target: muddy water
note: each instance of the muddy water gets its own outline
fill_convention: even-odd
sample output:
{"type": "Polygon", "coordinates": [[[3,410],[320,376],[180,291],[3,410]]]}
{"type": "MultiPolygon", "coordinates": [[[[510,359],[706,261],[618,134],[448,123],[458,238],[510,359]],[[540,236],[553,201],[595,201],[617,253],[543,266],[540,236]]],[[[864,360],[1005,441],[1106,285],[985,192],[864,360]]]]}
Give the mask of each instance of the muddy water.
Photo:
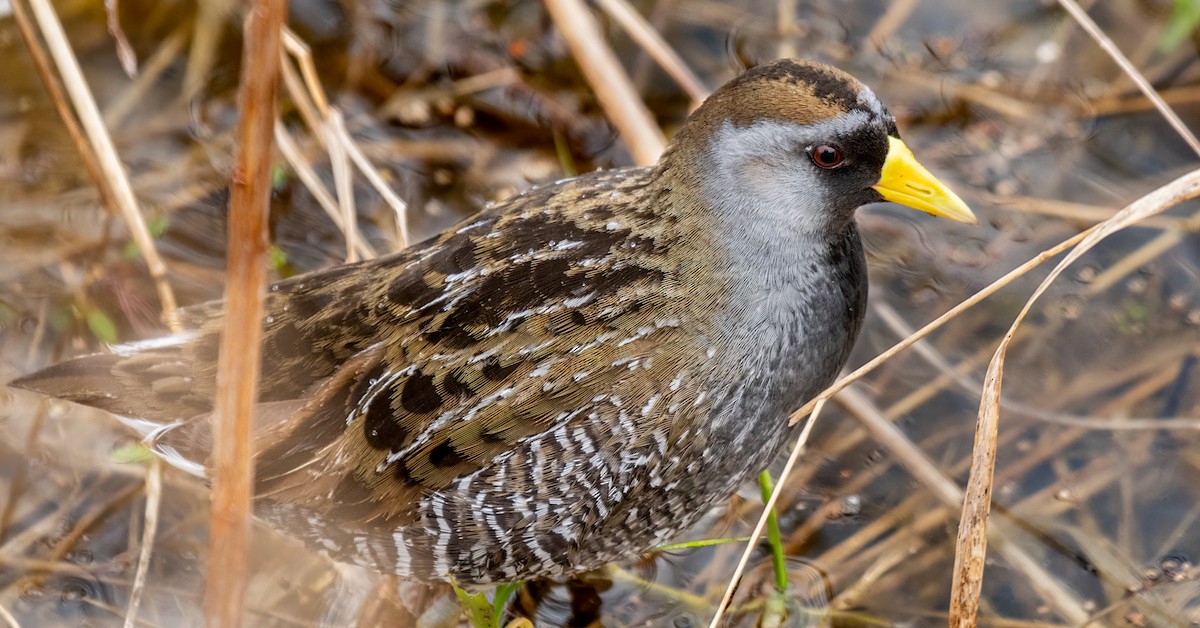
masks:
{"type": "MultiPolygon", "coordinates": [[[[852,362],[860,364],[1038,252],[1082,230],[1138,196],[1195,166],[1198,160],[1091,41],[1050,3],[965,4],[797,2],[795,28],[780,33],[775,2],[679,1],[637,5],[711,87],[734,75],[738,62],[768,59],[786,51],[833,62],[866,80],[897,115],[903,135],[924,162],[961,192],[982,219],[978,227],[952,225],[888,206],[860,212],[872,265],[871,311],[852,362]]],[[[1200,620],[1200,482],[1200,247],[1192,202],[1111,238],[1065,273],[1040,302],[1009,352],[994,499],[995,524],[982,613],[998,626],[1080,625],[1189,626],[1200,620]]],[[[319,70],[362,146],[409,204],[413,231],[430,235],[490,201],[564,171],[629,163],[536,4],[420,3],[397,10],[295,2],[294,26],[317,50],[319,70]],[[498,89],[450,90],[451,82],[515,67],[522,81],[498,89]]],[[[896,452],[920,452],[930,468],[963,485],[984,368],[992,349],[1046,269],[1038,269],[890,362],[857,387],[867,406],[827,409],[778,509],[789,570],[788,595],[774,598],[769,555],[759,551],[735,599],[736,622],[749,624],[783,604],[790,625],[944,626],[957,516],[896,452]],[[863,407],[896,424],[904,438],[886,442],[862,428],[863,407]]],[[[162,333],[155,294],[120,222],[107,218],[8,18],[0,25],[0,381],[66,357],[162,333]]],[[[129,462],[130,435],[105,416],[0,388],[0,605],[24,625],[117,625],[126,613],[145,517],[144,462],[129,462]]],[[[165,53],[166,70],[126,105],[133,83],[120,72],[98,3],[71,2],[59,7],[101,106],[115,118],[114,133],[184,304],[219,296],[237,32],[228,28],[209,80],[185,98],[186,58],[165,53]]],[[[741,548],[725,545],[669,552],[575,584],[529,587],[521,604],[544,625],[705,625],[741,548]]],[[[270,530],[257,528],[248,620],[253,625],[372,624],[387,586],[374,574],[334,564],[270,530]]],[[[189,479],[168,472],[139,621],[154,625],[198,624],[206,528],[206,492],[189,479]]],[[[1194,88],[1200,75],[1195,42],[1160,48],[1170,7],[1117,0],[1091,12],[1192,127],[1200,128],[1194,88]]],[[[344,256],[344,242],[296,176],[281,168],[272,207],[277,276],[335,264],[344,256]]],[[[127,31],[148,73],[155,49],[195,23],[185,7],[122,3],[127,31]]],[[[678,126],[688,100],[614,27],[611,40],[666,129],[678,126]]],[[[747,534],[761,503],[752,485],[680,541],[747,534]]],[[[355,194],[364,236],[380,252],[397,247],[394,219],[376,194],[360,183],[355,194]]],[[[332,189],[320,151],[306,146],[332,189]]]]}

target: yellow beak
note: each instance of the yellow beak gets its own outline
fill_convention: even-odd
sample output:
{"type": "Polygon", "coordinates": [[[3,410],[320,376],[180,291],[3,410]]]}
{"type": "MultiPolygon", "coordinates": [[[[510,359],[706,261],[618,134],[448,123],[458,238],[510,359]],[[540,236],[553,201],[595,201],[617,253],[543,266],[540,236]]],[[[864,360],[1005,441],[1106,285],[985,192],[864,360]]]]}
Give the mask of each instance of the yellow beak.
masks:
{"type": "Polygon", "coordinates": [[[978,223],[976,217],[963,201],[918,162],[909,148],[900,139],[889,136],[889,149],[879,182],[872,187],[887,200],[935,215],[970,224],[978,223]]]}

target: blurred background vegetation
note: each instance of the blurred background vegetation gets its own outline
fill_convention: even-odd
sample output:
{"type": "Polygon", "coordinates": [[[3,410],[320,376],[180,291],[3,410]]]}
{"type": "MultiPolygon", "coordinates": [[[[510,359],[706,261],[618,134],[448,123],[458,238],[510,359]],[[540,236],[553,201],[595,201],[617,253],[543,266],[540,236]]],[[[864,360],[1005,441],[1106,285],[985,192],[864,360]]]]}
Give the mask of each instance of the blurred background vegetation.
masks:
{"type": "MultiPolygon", "coordinates": [[[[1197,156],[1110,59],[1055,2],[960,3],[949,0],[658,0],[633,4],[710,90],[749,65],[788,53],[833,63],[863,79],[889,104],[910,147],[973,206],[982,224],[963,227],[882,206],[860,211],[872,272],[871,310],[852,363],[864,362],[1039,251],[1080,231],[1196,164],[1197,156]]],[[[1015,564],[993,550],[984,585],[985,626],[1200,626],[1200,370],[1200,206],[1190,202],[1109,239],[1060,280],[1037,308],[1009,353],[994,501],[1030,564],[1015,564]],[[1033,585],[1040,576],[1057,583],[1056,596],[1033,585]]],[[[404,217],[414,242],[528,186],[596,168],[633,163],[541,3],[529,1],[292,0],[289,26],[310,48],[320,82],[356,145],[406,206],[404,217]]],[[[984,367],[1001,336],[1046,269],[1038,269],[854,386],[866,405],[827,409],[778,506],[788,570],[791,625],[944,626],[958,508],[942,502],[896,455],[916,453],[954,482],[965,482],[984,367]],[[899,439],[883,440],[862,426],[871,412],[898,426],[899,439]]],[[[240,5],[223,2],[121,0],[110,15],[99,0],[65,0],[55,5],[113,137],[180,305],[220,298],[240,54],[240,5]],[[138,64],[135,78],[122,66],[121,45],[138,64]]],[[[13,18],[0,7],[0,382],[63,358],[165,333],[157,291],[123,220],[106,208],[38,77],[13,18]]],[[[129,434],[105,416],[0,388],[0,606],[20,625],[120,625],[128,605],[145,517],[145,465],[129,434]]],[[[741,549],[736,544],[668,551],[568,582],[531,582],[515,594],[508,613],[533,617],[538,625],[706,625],[741,549]]],[[[248,625],[386,624],[395,585],[376,574],[327,561],[271,530],[256,529],[248,625]]],[[[345,261],[347,239],[323,206],[336,188],[330,156],[294,92],[284,96],[279,114],[300,158],[277,160],[271,210],[272,274],[284,277],[345,261]]],[[[1200,1],[1104,0],[1086,8],[1190,128],[1200,127],[1200,1]]],[[[168,471],[139,625],[198,625],[208,505],[203,486],[168,471]]],[[[613,50],[668,136],[683,121],[692,100],[605,12],[593,7],[613,50]]],[[[365,177],[355,174],[352,187],[361,254],[403,247],[398,213],[365,177]]],[[[762,506],[757,487],[750,485],[681,541],[746,535],[762,506]]],[[[764,543],[734,599],[733,624],[762,621],[775,580],[764,543]]]]}

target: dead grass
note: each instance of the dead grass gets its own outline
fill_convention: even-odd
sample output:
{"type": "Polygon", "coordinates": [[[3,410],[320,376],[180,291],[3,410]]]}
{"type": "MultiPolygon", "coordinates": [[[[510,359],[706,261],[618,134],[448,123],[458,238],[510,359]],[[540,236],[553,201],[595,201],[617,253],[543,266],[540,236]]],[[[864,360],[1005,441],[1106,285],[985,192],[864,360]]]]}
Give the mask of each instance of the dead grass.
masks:
{"type": "MultiPolygon", "coordinates": [[[[1195,604],[1185,588],[1198,575],[1192,563],[1164,565],[1173,552],[1194,557],[1196,508],[1165,512],[1166,530],[1143,511],[1149,495],[1189,495],[1200,460],[1185,454],[1170,459],[1176,474],[1156,482],[1156,449],[1195,428],[1194,363],[1200,352],[1185,326],[1199,306],[1145,269],[1180,264],[1200,218],[1154,215],[1196,191],[1192,172],[1163,187],[1161,177],[1141,182],[1157,190],[1115,214],[1131,193],[1106,196],[1108,181],[1069,178],[1086,156],[1062,150],[1060,177],[1020,168],[1072,125],[1155,106],[1182,133],[1187,125],[1165,105],[1195,103],[1195,87],[1173,84],[1161,97],[1146,85],[1190,80],[1195,63],[1139,45],[1121,65],[1147,69],[1127,80],[1060,55],[997,83],[994,75],[969,71],[970,55],[937,39],[905,40],[923,5],[900,2],[861,29],[884,63],[903,68],[877,86],[934,157],[964,167],[951,175],[991,189],[974,197],[1001,226],[980,250],[939,248],[898,228],[887,238],[942,259],[977,264],[976,280],[915,309],[903,290],[883,290],[887,309],[863,338],[874,347],[901,332],[895,347],[868,361],[792,418],[832,400],[820,425],[811,417],[801,435],[820,456],[791,455],[769,501],[781,514],[787,552],[818,564],[832,593],[828,613],[840,623],[881,621],[889,600],[912,599],[919,608],[892,603],[890,611],[972,626],[979,608],[990,625],[1171,625],[1195,604]],[[1082,368],[1038,356],[1038,347],[1057,347],[1088,319],[1091,307],[1112,311],[1114,352],[1081,351],[1082,368]],[[1152,233],[1072,274],[1065,269],[1089,248],[1135,222],[1152,233]],[[1103,88],[1081,96],[1056,83],[1066,73],[1097,72],[1103,88]],[[978,449],[970,456],[964,399],[979,400],[978,449]],[[957,406],[960,416],[929,433],[911,418],[946,410],[957,406]],[[1015,592],[1008,607],[982,589],[984,558],[990,556],[987,578],[1015,592]],[[861,460],[862,468],[846,465],[834,489],[824,479],[832,460],[861,460]],[[905,319],[937,312],[948,313],[909,335],[905,319]],[[873,509],[858,521],[847,498],[866,495],[873,509]],[[1000,397],[1005,358],[1020,365],[1000,397]],[[963,502],[961,548],[948,541],[963,502]],[[1070,250],[1045,278],[1029,273],[1070,250]],[[1145,330],[1155,320],[1178,320],[1181,328],[1145,330]],[[952,560],[961,571],[947,608],[952,560]],[[1053,298],[1034,311],[1033,301],[1045,293],[1053,298]],[[1022,262],[1019,253],[1045,249],[1022,262]]],[[[468,76],[434,86],[418,115],[445,137],[416,132],[388,140],[362,96],[401,88],[375,69],[371,46],[390,37],[375,23],[360,22],[361,56],[343,58],[350,81],[326,92],[314,54],[299,35],[284,32],[283,83],[289,104],[271,132],[298,184],[286,188],[324,212],[316,215],[341,244],[336,258],[370,257],[452,222],[456,211],[527,183],[516,163],[535,172],[547,159],[472,125],[482,115],[494,126],[542,124],[577,148],[588,141],[589,114],[563,104],[587,97],[535,84],[523,71],[480,53],[458,55],[431,36],[426,53],[468,76]],[[367,189],[387,216],[360,203],[367,189]],[[411,183],[433,181],[436,195],[411,183]]],[[[215,185],[179,176],[228,152],[227,129],[168,168],[125,177],[116,147],[139,150],[96,131],[96,98],[74,96],[83,77],[57,46],[53,57],[72,97],[53,98],[64,120],[95,118],[75,134],[82,164],[94,160],[100,198],[111,199],[144,256],[163,311],[174,310],[173,286],[202,283],[212,269],[185,257],[171,263],[171,284],[143,214],[155,189],[164,190],[166,213],[186,226],[188,204],[214,193],[215,185]]],[[[621,2],[601,4],[683,88],[681,111],[725,70],[673,29],[707,27],[735,32],[745,50],[819,50],[870,66],[837,46],[810,48],[828,16],[772,1],[764,19],[721,3],[675,1],[687,11],[651,10],[643,21],[621,2]]],[[[688,578],[663,582],[628,571],[609,572],[616,586],[648,609],[680,607],[698,617],[733,602],[737,622],[761,609],[755,586],[769,571],[752,544],[694,549],[706,562],[688,565],[688,578]]],[[[576,61],[637,161],[650,162],[663,147],[657,124],[597,28],[567,28],[576,61]]],[[[72,523],[48,553],[34,550],[51,523],[6,536],[13,513],[27,513],[28,487],[10,477],[0,537],[0,560],[26,569],[25,584],[55,573],[90,574],[62,558],[93,529],[143,491],[141,481],[80,515],[54,510],[72,523]]],[[[62,248],[62,261],[13,272],[18,279],[40,273],[69,280],[71,293],[89,295],[98,281],[112,281],[127,303],[139,299],[135,284],[103,266],[109,238],[86,233],[62,248]]],[[[136,80],[104,113],[111,127],[134,118],[161,87],[187,38],[182,24],[168,29],[136,80]]],[[[92,339],[50,321],[59,303],[41,299],[29,335],[0,337],[5,354],[45,358],[50,341],[57,352],[82,350],[92,339]]],[[[197,93],[220,60],[203,48],[223,38],[212,15],[196,21],[184,93],[197,93]]],[[[152,607],[145,623],[166,625],[154,594],[189,599],[186,590],[161,590],[146,569],[151,541],[133,539],[139,566],[125,586],[152,607]]],[[[733,500],[729,513],[702,536],[735,536],[760,509],[756,501],[733,500]]],[[[166,110],[136,124],[141,139],[193,122],[166,110]]],[[[0,618],[14,626],[25,601],[4,595],[19,587],[0,583],[0,618]]],[[[580,4],[553,2],[551,12],[560,26],[589,18],[580,4]]],[[[1063,19],[1042,41],[1073,51],[1075,27],[1063,19]]],[[[203,126],[218,118],[220,97],[209,95],[190,116],[203,126]]],[[[123,600],[103,607],[133,623],[139,604],[123,600]]],[[[12,280],[0,303],[29,298],[21,279],[12,280]]],[[[519,32],[505,40],[514,55],[539,39],[519,32]]],[[[413,19],[444,30],[453,23],[431,13],[413,19]]],[[[876,267],[875,276],[905,286],[904,274],[876,267]]],[[[1101,9],[1128,19],[1128,2],[1101,9]]],[[[47,61],[42,63],[43,82],[56,85],[47,61]]],[[[302,623],[276,608],[282,623],[302,623]]],[[[131,29],[132,46],[145,45],[131,29]]]]}

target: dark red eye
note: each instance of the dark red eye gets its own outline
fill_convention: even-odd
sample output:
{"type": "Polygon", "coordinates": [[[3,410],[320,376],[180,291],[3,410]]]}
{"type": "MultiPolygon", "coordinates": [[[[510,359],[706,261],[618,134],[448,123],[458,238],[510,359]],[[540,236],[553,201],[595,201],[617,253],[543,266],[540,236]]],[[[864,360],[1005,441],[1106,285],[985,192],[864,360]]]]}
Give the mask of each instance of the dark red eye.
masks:
{"type": "Polygon", "coordinates": [[[835,168],[842,163],[844,158],[842,152],[837,148],[833,146],[823,144],[809,149],[809,153],[812,160],[816,165],[822,168],[829,169],[835,168]]]}

